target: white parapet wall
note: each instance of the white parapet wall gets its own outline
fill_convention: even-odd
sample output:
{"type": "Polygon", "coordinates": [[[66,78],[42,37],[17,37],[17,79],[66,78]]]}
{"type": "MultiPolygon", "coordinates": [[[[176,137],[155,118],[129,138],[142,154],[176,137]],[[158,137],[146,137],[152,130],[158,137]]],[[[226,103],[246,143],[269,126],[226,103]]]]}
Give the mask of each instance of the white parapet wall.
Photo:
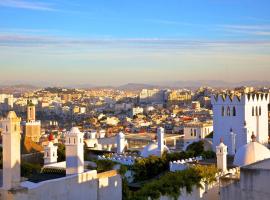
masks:
{"type": "Polygon", "coordinates": [[[170,162],[170,170],[171,172],[180,171],[187,169],[190,164],[195,162],[200,161],[203,159],[202,156],[197,156],[199,157],[194,157],[192,158],[174,161],[170,162]]]}
{"type": "Polygon", "coordinates": [[[129,156],[118,154],[114,154],[110,157],[106,157],[105,155],[101,156],[98,156],[98,159],[101,160],[109,160],[125,165],[132,165],[134,164],[136,159],[140,159],[142,157],[127,155],[129,156]]]}
{"type": "Polygon", "coordinates": [[[98,174],[97,174],[96,170],[92,170],[79,174],[77,174],[51,180],[44,181],[39,183],[34,183],[26,181],[21,183],[21,187],[9,191],[5,190],[0,190],[1,195],[0,199],[7,200],[49,200],[47,199],[54,200],[62,199],[69,200],[101,200],[122,199],[122,180],[120,175],[114,170],[98,174]]]}

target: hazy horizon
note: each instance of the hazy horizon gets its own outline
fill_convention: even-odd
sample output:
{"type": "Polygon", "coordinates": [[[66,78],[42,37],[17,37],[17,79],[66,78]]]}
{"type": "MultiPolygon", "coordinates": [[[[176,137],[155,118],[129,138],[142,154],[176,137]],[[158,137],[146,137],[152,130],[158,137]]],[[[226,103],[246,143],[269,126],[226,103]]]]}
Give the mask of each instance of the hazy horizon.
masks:
{"type": "Polygon", "coordinates": [[[128,83],[156,83],[170,81],[220,80],[230,82],[239,82],[253,80],[265,81],[269,80],[270,68],[270,16],[269,12],[270,2],[265,0],[254,1],[248,0],[223,0],[219,1],[207,0],[201,2],[188,0],[178,1],[179,0],[165,1],[151,0],[147,1],[139,0],[135,2],[119,0],[105,1],[106,0],[92,1],[90,5],[87,0],[76,1],[52,0],[1,0],[0,5],[0,17],[5,20],[0,20],[0,84],[11,83],[64,85],[80,84],[105,85],[117,86],[128,83]]]}

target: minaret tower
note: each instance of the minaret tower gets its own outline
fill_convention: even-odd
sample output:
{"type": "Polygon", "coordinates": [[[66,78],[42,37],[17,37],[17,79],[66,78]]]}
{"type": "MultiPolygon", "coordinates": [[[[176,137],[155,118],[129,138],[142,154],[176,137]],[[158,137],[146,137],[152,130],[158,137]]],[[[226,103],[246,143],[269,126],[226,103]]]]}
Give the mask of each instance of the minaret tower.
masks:
{"type": "Polygon", "coordinates": [[[31,100],[28,101],[27,110],[27,122],[36,121],[36,118],[35,114],[36,114],[35,110],[35,106],[32,102],[31,100]]]}
{"type": "Polygon", "coordinates": [[[58,159],[57,152],[58,147],[53,144],[53,140],[52,133],[49,138],[49,142],[48,145],[44,147],[44,165],[55,163],[57,163],[57,157],[58,159]]]}
{"type": "Polygon", "coordinates": [[[3,129],[3,180],[3,188],[7,190],[20,186],[21,174],[20,166],[21,162],[21,154],[20,145],[21,147],[20,140],[21,139],[20,126],[21,118],[17,117],[16,113],[14,111],[10,111],[8,114],[7,118],[1,120],[1,124],[3,129]]]}
{"type": "Polygon", "coordinates": [[[164,128],[160,127],[157,129],[157,134],[158,146],[158,150],[160,154],[160,156],[162,156],[164,149],[164,128]]]}
{"type": "Polygon", "coordinates": [[[220,143],[216,148],[217,165],[217,168],[223,171],[227,171],[227,147],[223,142],[221,138],[220,143]]]}
{"type": "Polygon", "coordinates": [[[83,138],[84,134],[82,132],[81,133],[77,127],[73,127],[66,135],[65,137],[66,157],[66,175],[76,174],[84,172],[84,151],[83,147],[84,143],[83,142],[83,138]]]}
{"type": "Polygon", "coordinates": [[[119,134],[117,136],[117,152],[118,154],[122,154],[124,152],[125,144],[125,136],[123,132],[119,132],[119,134]]]}

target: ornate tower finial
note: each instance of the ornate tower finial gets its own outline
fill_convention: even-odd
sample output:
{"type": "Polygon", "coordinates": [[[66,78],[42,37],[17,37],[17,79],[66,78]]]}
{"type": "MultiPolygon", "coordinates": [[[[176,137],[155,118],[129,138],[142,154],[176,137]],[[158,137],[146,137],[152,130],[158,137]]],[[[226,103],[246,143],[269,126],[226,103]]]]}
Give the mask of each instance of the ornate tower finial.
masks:
{"type": "Polygon", "coordinates": [[[253,132],[251,138],[252,142],[256,142],[256,137],[253,132]]]}
{"type": "Polygon", "coordinates": [[[220,143],[223,143],[224,141],[223,137],[220,138],[220,143]]]}

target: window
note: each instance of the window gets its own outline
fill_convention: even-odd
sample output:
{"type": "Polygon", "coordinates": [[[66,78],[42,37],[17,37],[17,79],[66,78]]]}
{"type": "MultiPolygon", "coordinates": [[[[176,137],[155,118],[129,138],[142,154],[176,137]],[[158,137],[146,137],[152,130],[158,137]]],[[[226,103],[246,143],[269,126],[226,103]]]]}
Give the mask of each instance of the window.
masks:
{"type": "Polygon", "coordinates": [[[70,137],[69,139],[69,145],[70,143],[70,137]]]}
{"type": "Polygon", "coordinates": [[[233,116],[236,116],[236,109],[234,105],[233,110],[233,116]]]}
{"type": "Polygon", "coordinates": [[[226,115],[225,114],[225,110],[223,105],[222,107],[222,116],[226,115]]]}
{"type": "Polygon", "coordinates": [[[191,136],[193,136],[193,129],[191,129],[191,136]]]}
{"type": "Polygon", "coordinates": [[[228,105],[227,110],[227,116],[230,116],[230,107],[228,105]]]}
{"type": "Polygon", "coordinates": [[[259,108],[259,115],[260,117],[262,113],[261,106],[259,108]]]}
{"type": "Polygon", "coordinates": [[[258,116],[258,107],[256,105],[256,116],[258,116]]]}
{"type": "Polygon", "coordinates": [[[252,107],[252,116],[254,116],[254,107],[252,107]]]}
{"type": "Polygon", "coordinates": [[[8,132],[8,126],[6,124],[6,132],[8,132]]]}
{"type": "Polygon", "coordinates": [[[15,124],[14,129],[14,131],[17,131],[17,126],[15,124]]]}
{"type": "Polygon", "coordinates": [[[198,130],[194,129],[194,135],[196,138],[197,131],[198,130]]]}
{"type": "Polygon", "coordinates": [[[74,137],[74,145],[76,143],[76,139],[74,137]]]}

